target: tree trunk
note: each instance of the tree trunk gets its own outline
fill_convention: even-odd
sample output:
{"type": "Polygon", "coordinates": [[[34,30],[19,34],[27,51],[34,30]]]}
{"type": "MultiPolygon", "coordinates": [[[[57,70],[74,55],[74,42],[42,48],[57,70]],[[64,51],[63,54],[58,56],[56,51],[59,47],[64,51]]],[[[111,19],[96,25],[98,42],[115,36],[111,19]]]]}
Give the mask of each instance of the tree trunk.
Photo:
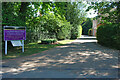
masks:
{"type": "Polygon", "coordinates": [[[117,11],[118,13],[117,22],[120,23],[120,1],[118,2],[117,3],[117,11]]]}
{"type": "Polygon", "coordinates": [[[31,3],[27,2],[21,2],[21,5],[19,13],[21,19],[22,19],[25,23],[26,19],[27,13],[26,15],[28,5],[31,3]]]}

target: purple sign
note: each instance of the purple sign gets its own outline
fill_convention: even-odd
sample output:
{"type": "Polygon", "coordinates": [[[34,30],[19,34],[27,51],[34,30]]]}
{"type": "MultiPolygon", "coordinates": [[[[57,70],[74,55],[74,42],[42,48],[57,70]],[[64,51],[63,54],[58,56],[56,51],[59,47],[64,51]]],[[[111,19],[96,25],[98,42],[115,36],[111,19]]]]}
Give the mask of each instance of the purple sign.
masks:
{"type": "Polygon", "coordinates": [[[25,40],[26,38],[26,30],[10,30],[4,29],[4,40],[25,40]]]}

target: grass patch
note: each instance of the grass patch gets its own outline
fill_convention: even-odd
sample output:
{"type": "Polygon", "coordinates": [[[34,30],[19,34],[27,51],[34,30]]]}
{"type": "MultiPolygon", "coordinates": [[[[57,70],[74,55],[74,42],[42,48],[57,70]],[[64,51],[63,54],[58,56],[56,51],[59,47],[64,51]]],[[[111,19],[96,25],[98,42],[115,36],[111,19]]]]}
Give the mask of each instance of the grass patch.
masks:
{"type": "MultiPolygon", "coordinates": [[[[62,41],[58,41],[58,43],[60,43],[60,44],[38,44],[38,43],[30,43],[25,45],[24,49],[25,48],[25,52],[24,53],[22,53],[22,47],[15,47],[10,50],[8,50],[8,55],[6,56],[4,54],[2,55],[2,59],[14,59],[14,58],[23,57],[23,56],[28,56],[28,55],[35,54],[35,53],[39,53],[43,51],[48,50],[57,46],[61,46],[68,43],[68,42],[72,42],[73,40],[62,40],[62,41]]],[[[4,53],[4,52],[3,53],[4,53]]]]}
{"type": "Polygon", "coordinates": [[[62,40],[60,41],[56,41],[61,44],[66,44],[71,42],[75,40],[62,40]]]}

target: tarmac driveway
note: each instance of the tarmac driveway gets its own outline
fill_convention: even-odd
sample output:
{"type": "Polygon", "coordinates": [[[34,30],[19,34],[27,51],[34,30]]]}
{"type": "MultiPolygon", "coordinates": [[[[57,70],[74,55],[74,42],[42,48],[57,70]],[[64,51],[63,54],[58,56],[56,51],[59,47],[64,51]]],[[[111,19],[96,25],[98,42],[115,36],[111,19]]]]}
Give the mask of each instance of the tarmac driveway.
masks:
{"type": "Polygon", "coordinates": [[[55,48],[43,52],[38,54],[33,54],[35,55],[20,58],[11,60],[3,60],[2,65],[4,66],[2,67],[3,73],[3,78],[118,78],[118,55],[120,52],[117,50],[110,49],[97,44],[97,40],[95,40],[95,37],[82,36],[82,38],[76,40],[69,44],[67,44],[63,46],[59,46],[55,48]]]}

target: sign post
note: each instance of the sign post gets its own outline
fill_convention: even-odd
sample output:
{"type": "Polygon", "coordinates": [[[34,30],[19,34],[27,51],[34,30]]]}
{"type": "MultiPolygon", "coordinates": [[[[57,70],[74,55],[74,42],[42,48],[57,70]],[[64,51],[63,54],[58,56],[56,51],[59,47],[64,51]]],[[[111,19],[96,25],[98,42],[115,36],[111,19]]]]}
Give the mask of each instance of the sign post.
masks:
{"type": "Polygon", "coordinates": [[[24,52],[24,40],[22,40],[22,52],[24,52]]]}
{"type": "Polygon", "coordinates": [[[7,55],[7,41],[11,41],[12,45],[15,46],[22,46],[22,52],[24,52],[24,40],[26,40],[26,28],[25,27],[11,26],[4,26],[4,34],[5,48],[5,55],[7,55]],[[23,42],[20,41],[21,39],[22,41],[23,42]]]}
{"type": "Polygon", "coordinates": [[[5,55],[7,55],[7,39],[5,42],[5,55]]]}

